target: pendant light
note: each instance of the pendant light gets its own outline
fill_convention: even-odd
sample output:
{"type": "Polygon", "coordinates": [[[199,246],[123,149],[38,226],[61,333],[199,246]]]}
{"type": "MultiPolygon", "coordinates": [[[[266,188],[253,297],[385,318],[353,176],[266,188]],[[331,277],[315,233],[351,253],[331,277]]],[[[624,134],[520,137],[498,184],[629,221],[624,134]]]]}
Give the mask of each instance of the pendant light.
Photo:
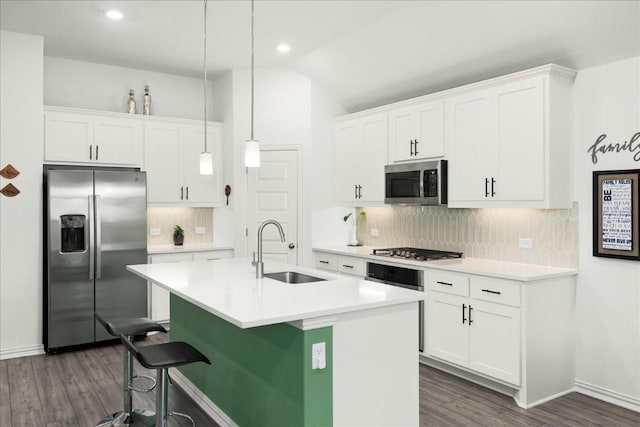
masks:
{"type": "Polygon", "coordinates": [[[254,0],[251,0],[251,135],[250,140],[246,141],[245,146],[245,167],[260,167],[260,146],[258,141],[254,139],[254,0]]]}
{"type": "Polygon", "coordinates": [[[208,151],[207,146],[207,0],[204,0],[204,68],[204,108],[204,116],[203,120],[204,126],[204,152],[200,153],[200,175],[213,175],[213,162],[212,153],[208,151]]]}

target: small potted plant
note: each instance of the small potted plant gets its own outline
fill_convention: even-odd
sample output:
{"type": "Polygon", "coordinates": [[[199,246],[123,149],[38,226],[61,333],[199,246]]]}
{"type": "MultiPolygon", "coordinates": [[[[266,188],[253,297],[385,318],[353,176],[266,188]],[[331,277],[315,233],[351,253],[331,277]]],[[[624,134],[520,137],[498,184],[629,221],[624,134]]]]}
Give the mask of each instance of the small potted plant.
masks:
{"type": "Polygon", "coordinates": [[[180,226],[175,224],[173,236],[174,245],[180,246],[183,245],[184,239],[184,229],[180,226]]]}
{"type": "MultiPolygon", "coordinates": [[[[357,226],[356,227],[357,218],[352,216],[352,212],[343,217],[343,220],[345,223],[350,222],[351,226],[349,237],[348,246],[360,246],[360,244],[357,240],[356,236],[357,226]]],[[[359,216],[365,218],[366,216],[366,212],[361,210],[359,216]]]]}

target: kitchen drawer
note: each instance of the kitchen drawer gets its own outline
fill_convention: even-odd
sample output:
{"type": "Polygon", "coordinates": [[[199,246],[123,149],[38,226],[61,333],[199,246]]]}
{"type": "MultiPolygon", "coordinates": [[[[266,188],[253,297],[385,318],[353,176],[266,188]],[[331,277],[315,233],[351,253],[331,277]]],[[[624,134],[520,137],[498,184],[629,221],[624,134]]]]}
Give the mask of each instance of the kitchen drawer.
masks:
{"type": "Polygon", "coordinates": [[[214,251],[193,252],[193,261],[208,260],[216,260],[226,258],[233,258],[233,250],[218,250],[214,251]]]}
{"type": "Polygon", "coordinates": [[[471,277],[471,297],[475,299],[519,307],[521,305],[520,300],[520,284],[513,282],[504,280],[478,277],[471,277]]]}
{"type": "Polygon", "coordinates": [[[364,259],[360,258],[344,256],[338,256],[338,271],[342,273],[364,277],[366,274],[366,262],[364,259]]]}
{"type": "Polygon", "coordinates": [[[469,296],[469,277],[467,276],[431,271],[427,271],[427,277],[426,288],[430,290],[448,293],[465,297],[469,296]]]}
{"type": "Polygon", "coordinates": [[[315,267],[319,269],[329,270],[334,271],[338,271],[338,255],[320,252],[315,252],[315,267]]]}

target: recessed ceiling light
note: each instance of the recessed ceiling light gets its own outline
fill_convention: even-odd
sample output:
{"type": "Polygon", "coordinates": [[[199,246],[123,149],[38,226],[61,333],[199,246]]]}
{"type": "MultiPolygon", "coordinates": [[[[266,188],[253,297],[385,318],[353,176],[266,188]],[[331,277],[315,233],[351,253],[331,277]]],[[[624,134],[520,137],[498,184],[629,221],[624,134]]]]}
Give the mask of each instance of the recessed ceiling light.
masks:
{"type": "Polygon", "coordinates": [[[106,12],[106,16],[111,19],[114,20],[119,20],[123,19],[123,15],[120,11],[116,10],[110,10],[106,12]]]}
{"type": "Polygon", "coordinates": [[[283,53],[288,53],[291,49],[291,47],[289,45],[285,44],[281,44],[277,46],[277,48],[278,52],[283,53]]]}

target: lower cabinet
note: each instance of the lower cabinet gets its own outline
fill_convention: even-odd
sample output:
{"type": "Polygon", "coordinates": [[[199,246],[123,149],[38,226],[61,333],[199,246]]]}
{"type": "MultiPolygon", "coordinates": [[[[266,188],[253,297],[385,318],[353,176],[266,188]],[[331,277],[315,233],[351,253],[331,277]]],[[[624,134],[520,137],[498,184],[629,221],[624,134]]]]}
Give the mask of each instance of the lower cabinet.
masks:
{"type": "Polygon", "coordinates": [[[362,258],[314,251],[314,260],[315,268],[325,270],[336,272],[347,275],[361,277],[366,277],[366,260],[362,258]]]}
{"type": "Polygon", "coordinates": [[[482,300],[483,294],[487,294],[492,298],[503,296],[503,287],[519,289],[520,284],[497,279],[491,280],[481,278],[427,273],[426,335],[426,355],[437,358],[514,385],[520,385],[520,346],[521,345],[519,295],[516,302],[511,296],[507,302],[516,306],[482,300]],[[456,283],[468,279],[468,287],[456,287],[456,283]]]}
{"type": "MultiPolygon", "coordinates": [[[[217,251],[185,252],[177,254],[164,254],[150,255],[147,260],[150,264],[212,260],[226,258],[233,258],[233,250],[219,250],[217,251]]],[[[158,322],[169,322],[170,316],[170,305],[169,292],[162,288],[149,282],[149,295],[148,300],[150,305],[149,310],[151,319],[158,322]]]]}

